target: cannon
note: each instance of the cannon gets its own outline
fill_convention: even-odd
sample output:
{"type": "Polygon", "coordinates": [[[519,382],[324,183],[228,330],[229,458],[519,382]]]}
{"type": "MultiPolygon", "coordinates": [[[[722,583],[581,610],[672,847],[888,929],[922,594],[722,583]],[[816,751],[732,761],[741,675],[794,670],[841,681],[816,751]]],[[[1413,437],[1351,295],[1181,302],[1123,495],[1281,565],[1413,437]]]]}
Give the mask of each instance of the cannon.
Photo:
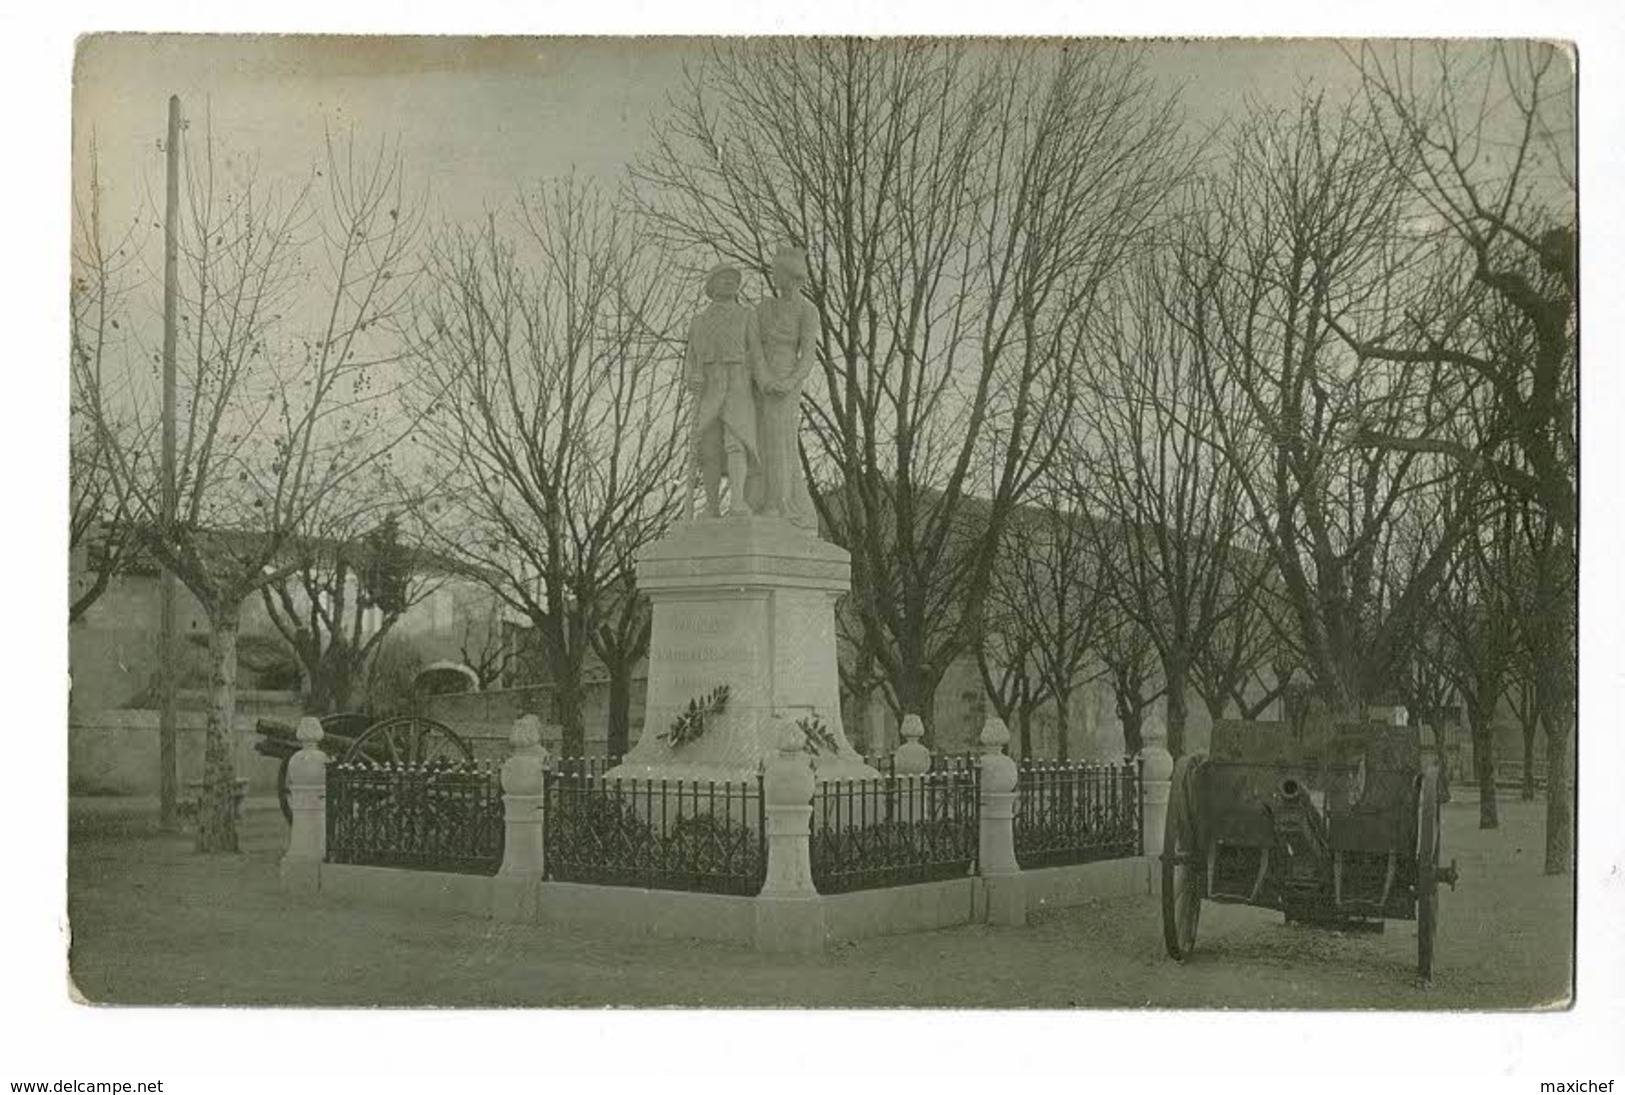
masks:
{"type": "MultiPolygon", "coordinates": [[[[378,718],[362,713],[339,713],[321,716],[323,751],[334,761],[374,765],[401,764],[420,764],[433,761],[464,762],[474,759],[470,744],[448,727],[432,719],[412,715],[378,718]]],[[[296,728],[278,720],[262,718],[255,724],[259,739],[255,745],[255,752],[278,760],[277,793],[281,812],[290,825],[292,820],[288,773],[290,758],[300,750],[296,728]]]]}
{"type": "Polygon", "coordinates": [[[1320,738],[1300,737],[1284,724],[1220,721],[1214,725],[1210,753],[1182,756],[1173,768],[1161,863],[1161,900],[1165,947],[1172,958],[1183,962],[1194,948],[1203,901],[1243,904],[1282,911],[1287,921],[1322,927],[1380,930],[1387,919],[1416,921],[1418,934],[1417,971],[1423,983],[1431,981],[1440,883],[1456,886],[1456,863],[1440,866],[1439,783],[1435,759],[1425,756],[1416,729],[1375,723],[1338,725],[1320,738]]]}

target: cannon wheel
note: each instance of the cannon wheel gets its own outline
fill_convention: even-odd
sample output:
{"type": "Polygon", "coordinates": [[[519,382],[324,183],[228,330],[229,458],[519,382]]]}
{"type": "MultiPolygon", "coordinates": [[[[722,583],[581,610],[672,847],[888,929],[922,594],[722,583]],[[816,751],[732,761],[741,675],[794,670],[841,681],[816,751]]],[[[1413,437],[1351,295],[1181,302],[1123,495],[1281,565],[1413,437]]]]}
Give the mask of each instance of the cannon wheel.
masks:
{"type": "Polygon", "coordinates": [[[357,763],[375,766],[389,764],[419,764],[436,760],[464,762],[473,760],[472,748],[463,739],[444,724],[418,716],[399,716],[374,723],[356,738],[343,758],[346,763],[357,763]]]}
{"type": "Polygon", "coordinates": [[[1201,763],[1201,757],[1182,757],[1176,762],[1171,779],[1161,867],[1161,900],[1165,947],[1172,958],[1182,961],[1190,954],[1194,946],[1205,884],[1205,854],[1200,842],[1196,815],[1196,779],[1201,763]]]}
{"type": "Polygon", "coordinates": [[[289,767],[293,753],[281,759],[278,769],[276,784],[278,803],[286,823],[291,826],[293,818],[291,807],[291,794],[288,782],[288,775],[289,767]]]}
{"type": "Polygon", "coordinates": [[[1417,915],[1418,937],[1418,975],[1423,984],[1431,983],[1437,922],[1439,838],[1440,809],[1438,799],[1438,783],[1435,773],[1425,766],[1419,782],[1417,829],[1417,915]]]}

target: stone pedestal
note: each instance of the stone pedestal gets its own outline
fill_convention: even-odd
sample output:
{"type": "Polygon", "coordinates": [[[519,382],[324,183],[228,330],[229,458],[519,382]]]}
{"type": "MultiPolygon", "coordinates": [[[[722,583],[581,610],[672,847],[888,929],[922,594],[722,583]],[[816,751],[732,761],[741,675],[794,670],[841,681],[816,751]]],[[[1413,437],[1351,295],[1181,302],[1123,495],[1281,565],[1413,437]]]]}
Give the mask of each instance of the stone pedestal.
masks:
{"type": "Polygon", "coordinates": [[[811,753],[818,780],[877,776],[848,743],[841,721],[834,621],[834,604],[851,586],[848,553],[779,519],[750,516],[684,521],[638,556],[638,587],[650,598],[652,614],[645,723],[638,743],[608,777],[630,779],[738,780],[755,778],[764,761],[778,754],[775,728],[780,721],[818,715],[836,745],[811,753]],[[721,684],[731,692],[724,712],[707,718],[703,735],[675,748],[664,736],[691,701],[700,701],[721,684]]]}

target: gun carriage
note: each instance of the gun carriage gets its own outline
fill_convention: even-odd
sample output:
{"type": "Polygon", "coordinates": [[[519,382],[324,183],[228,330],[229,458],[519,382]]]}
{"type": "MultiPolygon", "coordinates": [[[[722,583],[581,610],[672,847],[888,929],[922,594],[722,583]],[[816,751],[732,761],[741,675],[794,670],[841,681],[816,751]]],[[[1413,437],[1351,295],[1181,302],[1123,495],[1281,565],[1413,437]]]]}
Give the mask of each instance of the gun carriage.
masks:
{"type": "Polygon", "coordinates": [[[1168,954],[1182,962],[1194,949],[1202,902],[1235,903],[1280,910],[1289,921],[1329,927],[1381,927],[1386,920],[1415,920],[1418,931],[1418,973],[1424,982],[1431,980],[1440,882],[1456,886],[1456,864],[1440,867],[1439,784],[1435,759],[1423,756],[1417,729],[1376,723],[1339,725],[1320,741],[1298,737],[1284,724],[1221,721],[1214,726],[1210,753],[1180,757],[1173,770],[1161,867],[1164,938],[1168,954]]]}
{"type": "MultiPolygon", "coordinates": [[[[379,719],[362,713],[338,713],[321,717],[323,751],[336,762],[380,767],[393,764],[418,765],[438,761],[455,764],[473,760],[473,751],[466,741],[444,724],[418,716],[398,716],[379,719]]],[[[280,760],[276,784],[279,804],[285,819],[291,824],[292,817],[288,781],[289,760],[300,748],[295,728],[277,720],[260,719],[255,727],[261,739],[254,745],[257,753],[280,760]]]]}

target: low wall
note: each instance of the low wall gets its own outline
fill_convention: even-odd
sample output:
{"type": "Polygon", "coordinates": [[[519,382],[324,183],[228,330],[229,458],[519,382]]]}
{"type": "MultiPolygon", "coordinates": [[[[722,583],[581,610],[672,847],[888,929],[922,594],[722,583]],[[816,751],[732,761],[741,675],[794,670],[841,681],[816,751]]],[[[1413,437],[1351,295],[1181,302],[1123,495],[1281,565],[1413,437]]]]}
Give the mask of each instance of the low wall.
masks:
{"type": "MultiPolygon", "coordinates": [[[[542,925],[583,926],[631,935],[755,945],[758,901],[752,897],[530,880],[322,863],[317,886],[322,893],[338,899],[486,918],[495,915],[497,886],[518,886],[528,892],[511,906],[525,910],[524,920],[542,925]]],[[[939,929],[983,921],[987,913],[985,880],[974,877],[819,896],[825,944],[939,929]]],[[[1150,861],[1138,858],[1023,872],[1028,910],[1068,907],[1099,898],[1150,894],[1150,861]]]]}
{"type": "Polygon", "coordinates": [[[981,878],[972,877],[822,896],[826,942],[837,942],[912,932],[928,931],[976,922],[982,886],[981,878]]]}
{"type": "Polygon", "coordinates": [[[1110,860],[1085,865],[1056,867],[1022,871],[1029,914],[1044,908],[1063,908],[1106,897],[1143,896],[1152,894],[1152,860],[1145,857],[1110,860]]]}
{"type": "Polygon", "coordinates": [[[537,920],[542,924],[598,927],[626,934],[749,944],[755,936],[755,899],[751,897],[557,882],[537,883],[537,920]]]}
{"type": "MultiPolygon", "coordinates": [[[[71,710],[68,730],[69,788],[73,794],[156,795],[159,782],[158,711],[149,709],[112,709],[108,710],[71,710]]],[[[249,794],[274,793],[278,761],[256,754],[254,725],[261,716],[296,722],[302,712],[296,698],[289,699],[288,693],[251,693],[241,698],[232,732],[231,747],[237,776],[249,778],[249,794]]],[[[206,714],[200,709],[183,709],[178,713],[176,749],[181,785],[203,778],[206,714]]]]}

